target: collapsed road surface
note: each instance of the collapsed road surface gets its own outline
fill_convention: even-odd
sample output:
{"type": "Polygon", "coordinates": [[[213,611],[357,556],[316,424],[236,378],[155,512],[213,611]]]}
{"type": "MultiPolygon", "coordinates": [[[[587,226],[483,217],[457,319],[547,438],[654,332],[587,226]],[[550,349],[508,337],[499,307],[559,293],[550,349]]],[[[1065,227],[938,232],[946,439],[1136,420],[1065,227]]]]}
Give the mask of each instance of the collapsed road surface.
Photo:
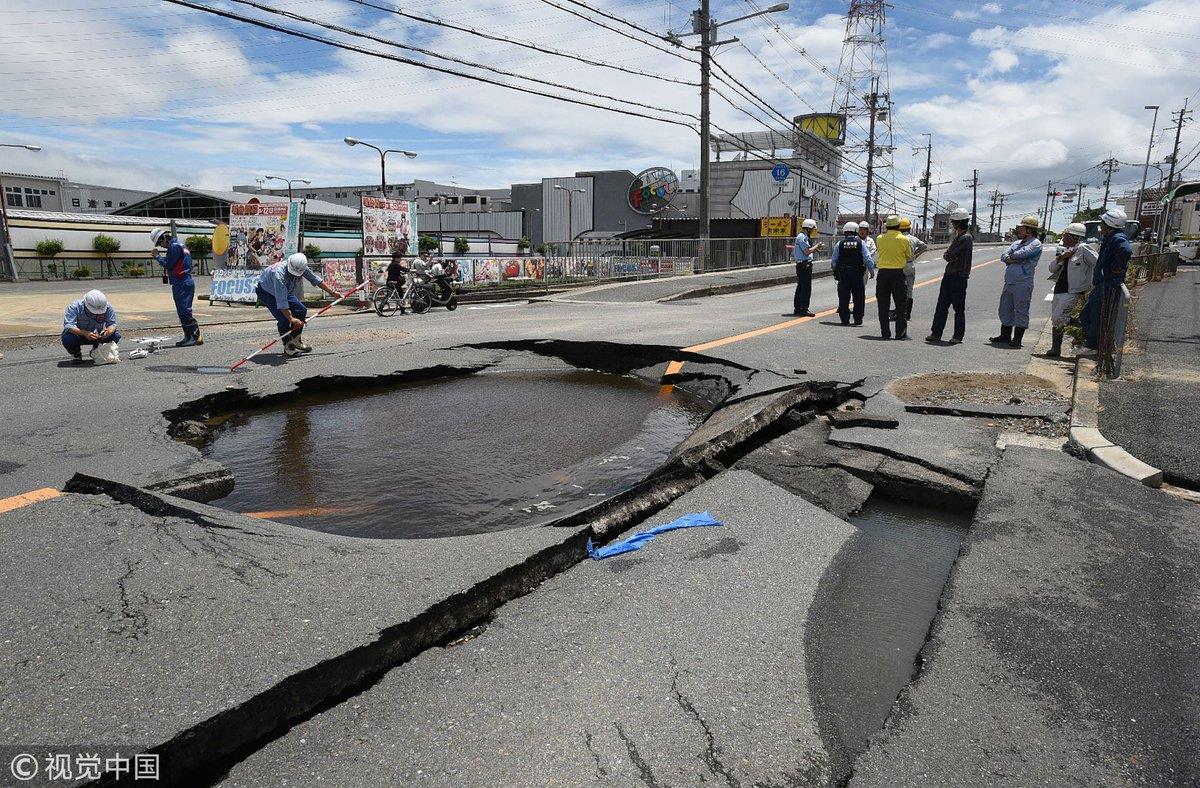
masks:
{"type": "MultiPolygon", "coordinates": [[[[914,414],[887,387],[895,379],[921,372],[1025,372],[1029,353],[985,346],[1001,275],[990,250],[980,250],[969,294],[971,343],[953,348],[868,340],[873,331],[782,318],[791,293],[779,288],[673,303],[542,303],[393,320],[338,316],[312,334],[316,353],[291,363],[265,354],[243,374],[205,378],[192,370],[236,358],[259,342],[254,326],[211,335],[204,347],[106,368],[66,368],[44,350],[11,353],[0,365],[0,385],[17,416],[2,427],[0,488],[5,496],[30,495],[0,513],[5,643],[0,731],[6,745],[101,741],[160,754],[172,780],[255,785],[325,781],[341,784],[821,784],[854,781],[956,784],[1055,775],[1064,783],[1196,782],[1195,679],[1175,670],[1198,660],[1195,511],[1110,481],[1112,475],[1059,452],[996,443],[1015,428],[1003,418],[914,414]],[[216,420],[247,407],[283,408],[316,391],[354,393],[515,369],[560,373],[581,369],[654,381],[677,359],[686,363],[671,381],[717,409],[645,482],[556,524],[429,539],[359,539],[258,519],[196,502],[227,495],[237,475],[178,438],[202,438],[216,420]],[[665,534],[634,554],[584,563],[588,538],[600,543],[704,509],[725,524],[665,534]],[[910,530],[879,524],[876,513],[898,499],[927,509],[910,530]],[[956,722],[962,684],[979,713],[994,717],[986,741],[956,722]],[[1119,638],[1131,621],[1146,644],[1171,643],[1169,667],[1147,658],[1119,638]],[[1102,572],[1137,560],[1142,580],[1102,572]],[[1040,543],[1075,563],[1032,560],[1040,543]],[[1084,523],[1121,521],[1126,531],[1088,529],[1084,523]],[[1030,662],[1053,644],[1052,662],[1030,662]]],[[[937,284],[933,266],[921,269],[916,312],[927,316],[937,284]]],[[[830,306],[831,281],[816,282],[814,304],[830,306]]]]}

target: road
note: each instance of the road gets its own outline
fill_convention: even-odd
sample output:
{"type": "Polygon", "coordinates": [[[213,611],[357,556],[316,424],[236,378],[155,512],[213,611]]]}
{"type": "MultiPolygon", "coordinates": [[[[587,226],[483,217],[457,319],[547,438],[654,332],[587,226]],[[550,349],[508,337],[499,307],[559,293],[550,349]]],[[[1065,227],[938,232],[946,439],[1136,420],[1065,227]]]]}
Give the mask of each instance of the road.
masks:
{"type": "MultiPolygon", "coordinates": [[[[944,686],[980,680],[979,709],[1013,698],[1001,727],[1011,739],[982,759],[977,777],[1033,761],[1037,771],[1114,784],[1133,774],[1117,754],[1153,760],[1138,776],[1200,775],[1187,746],[1189,689],[1152,683],[1144,660],[1123,660],[1128,687],[1101,716],[1105,681],[1087,680],[1088,705],[1056,717],[1040,702],[1046,686],[1021,683],[1021,649],[984,660],[995,636],[911,640],[889,659],[933,661],[957,648],[945,666],[893,684],[869,676],[846,682],[829,636],[850,626],[825,610],[860,610],[842,578],[864,542],[844,517],[877,492],[923,501],[930,492],[968,511],[983,497],[969,538],[979,558],[958,563],[941,601],[945,628],[973,621],[995,587],[1011,587],[1006,606],[1108,606],[1109,621],[1138,620],[1149,643],[1195,623],[1197,546],[1186,538],[1194,513],[1109,483],[1103,472],[1056,451],[996,449],[997,420],[910,414],[885,384],[916,372],[1025,373],[1038,331],[1021,351],[990,346],[1002,276],[995,249],[979,249],[968,295],[968,335],[959,347],[924,344],[941,264],[920,264],[912,342],[880,341],[872,304],[863,327],[842,327],[826,313],[836,301],[831,278],[814,283],[815,319],[794,319],[789,286],[672,302],[555,300],[489,305],[409,317],[327,316],[305,332],[316,351],[290,362],[269,351],[234,375],[198,375],[197,366],[229,364],[270,337],[260,323],[211,330],[205,346],[99,368],[70,366],[53,347],[12,350],[0,364],[0,394],[11,417],[0,428],[0,577],[12,591],[0,609],[15,657],[0,674],[0,737],[6,744],[71,739],[158,747],[191,774],[241,785],[324,780],[359,784],[806,784],[845,780],[852,765],[902,757],[914,776],[936,767],[933,782],[961,785],[964,775],[937,760],[944,753],[979,751],[970,734],[938,716],[944,686]],[[724,402],[677,455],[676,474],[599,513],[597,521],[414,541],[349,538],[258,520],[138,489],[187,479],[220,479],[223,471],[168,435],[172,423],[313,392],[450,375],[577,366],[656,379],[677,358],[680,388],[724,402]],[[1119,566],[1137,549],[1153,564],[1172,543],[1171,576],[1181,589],[1171,617],[1146,615],[1153,587],[1123,596],[1106,591],[1117,580],[1046,562],[1027,587],[1003,574],[1022,546],[1004,540],[1009,502],[1024,490],[1021,522],[1097,523],[1154,507],[1140,524],[1155,537],[1126,548],[1119,532],[1106,537],[1104,561],[1119,566]],[[629,557],[577,564],[586,542],[708,509],[726,524],[668,534],[629,557]],[[1156,746],[1122,751],[1114,722],[1142,688],[1172,695],[1143,736],[1156,746]],[[858,382],[865,428],[813,417],[833,404],[817,384],[858,382]],[[1052,752],[1018,734],[1034,718],[1043,727],[1062,719],[1077,735],[1052,752]],[[1100,487],[1114,491],[1045,512],[1052,492],[1100,487]],[[838,715],[831,685],[865,693],[854,721],[838,715]],[[58,675],[74,676],[78,703],[52,703],[58,675]],[[900,691],[915,699],[911,723],[885,711],[900,691]],[[63,494],[56,492],[77,472],[101,478],[63,494]],[[872,734],[887,736],[881,750],[862,750],[872,734]]],[[[1070,528],[1057,538],[1054,555],[1088,556],[1088,529],[1070,528]]],[[[1062,642],[1086,639],[1094,618],[1063,623],[1062,642]]],[[[1183,638],[1174,652],[1181,665],[1200,656],[1195,640],[1183,638]]],[[[1033,305],[1034,326],[1043,326],[1048,306],[1037,293],[1033,305]]],[[[906,550],[889,551],[890,570],[902,577],[906,550]]],[[[1030,621],[1013,613],[1002,626],[1028,629],[1030,621]]],[[[885,657],[867,648],[864,671],[885,657]]]]}

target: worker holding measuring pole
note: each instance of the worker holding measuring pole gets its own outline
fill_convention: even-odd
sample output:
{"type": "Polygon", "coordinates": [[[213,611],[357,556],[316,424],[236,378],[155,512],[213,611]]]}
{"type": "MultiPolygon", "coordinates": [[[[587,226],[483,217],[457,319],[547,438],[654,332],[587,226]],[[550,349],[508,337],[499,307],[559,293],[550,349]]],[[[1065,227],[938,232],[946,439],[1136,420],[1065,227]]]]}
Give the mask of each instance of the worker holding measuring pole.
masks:
{"type": "Polygon", "coordinates": [[[307,257],[302,253],[295,253],[284,262],[277,263],[263,269],[255,294],[275,318],[281,337],[288,336],[283,346],[286,356],[293,357],[312,351],[312,347],[303,341],[302,334],[308,310],[299,297],[305,280],[337,298],[341,299],[341,294],[323,281],[321,277],[309,269],[307,257]]]}

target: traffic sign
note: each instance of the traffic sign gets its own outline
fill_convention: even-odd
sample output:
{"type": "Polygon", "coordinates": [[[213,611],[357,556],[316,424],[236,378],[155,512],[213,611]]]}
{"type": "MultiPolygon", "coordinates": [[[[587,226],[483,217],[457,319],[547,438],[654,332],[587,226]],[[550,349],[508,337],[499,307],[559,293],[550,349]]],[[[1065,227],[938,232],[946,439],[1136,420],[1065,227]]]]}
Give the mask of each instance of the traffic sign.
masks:
{"type": "Polygon", "coordinates": [[[789,176],[791,172],[789,166],[781,163],[774,166],[772,170],[772,176],[776,182],[784,182],[789,176]]]}
{"type": "Polygon", "coordinates": [[[1162,211],[1162,203],[1158,201],[1142,201],[1141,215],[1159,215],[1162,211]]]}

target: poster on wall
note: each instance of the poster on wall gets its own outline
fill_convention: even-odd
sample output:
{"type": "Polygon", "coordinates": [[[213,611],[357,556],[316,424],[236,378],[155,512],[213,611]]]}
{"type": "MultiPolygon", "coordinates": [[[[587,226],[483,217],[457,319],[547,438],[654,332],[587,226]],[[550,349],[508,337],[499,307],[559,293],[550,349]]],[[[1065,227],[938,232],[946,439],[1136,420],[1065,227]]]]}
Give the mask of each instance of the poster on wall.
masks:
{"type": "Polygon", "coordinates": [[[298,250],[299,240],[300,207],[298,203],[250,203],[230,205],[230,212],[227,268],[232,269],[258,270],[282,261],[298,250]]]}
{"type": "Polygon", "coordinates": [[[502,261],[495,259],[483,259],[474,261],[474,282],[478,284],[499,283],[501,279],[501,269],[502,261]]]}
{"type": "Polygon", "coordinates": [[[219,269],[213,271],[210,290],[210,302],[220,302],[257,303],[257,298],[255,291],[260,275],[258,271],[250,271],[242,269],[219,269]]]}
{"type": "MultiPolygon", "coordinates": [[[[324,271],[322,276],[328,284],[341,293],[347,292],[358,286],[357,271],[357,264],[354,258],[328,260],[323,262],[324,271]]],[[[334,297],[321,291],[327,301],[334,297]]]]}
{"type": "Polygon", "coordinates": [[[447,272],[455,283],[462,284],[474,284],[474,267],[475,261],[470,259],[457,259],[447,261],[447,272]]]}
{"type": "Polygon", "coordinates": [[[361,201],[363,252],[365,257],[389,257],[396,252],[415,257],[418,253],[418,232],[415,202],[362,196],[361,201]]]}

